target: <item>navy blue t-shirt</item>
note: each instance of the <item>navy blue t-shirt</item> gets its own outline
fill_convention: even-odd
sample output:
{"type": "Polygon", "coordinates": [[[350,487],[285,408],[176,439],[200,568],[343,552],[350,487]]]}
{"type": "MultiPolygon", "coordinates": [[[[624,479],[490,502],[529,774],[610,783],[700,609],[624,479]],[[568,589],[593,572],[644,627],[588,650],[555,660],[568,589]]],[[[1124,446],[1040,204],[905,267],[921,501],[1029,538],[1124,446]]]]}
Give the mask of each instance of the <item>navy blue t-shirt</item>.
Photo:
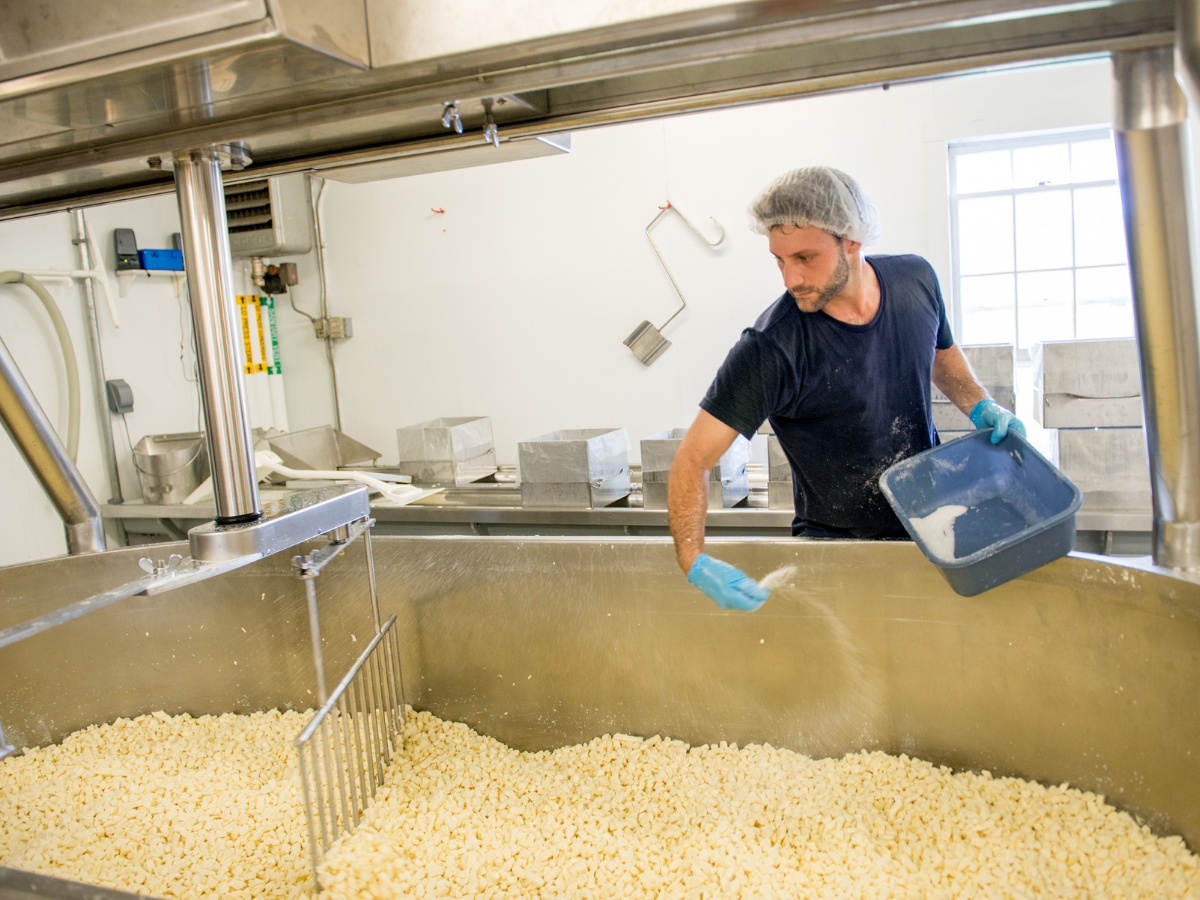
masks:
{"type": "Polygon", "coordinates": [[[749,438],[768,417],[792,469],[796,513],[793,535],[869,538],[906,536],[904,530],[879,489],[878,478],[888,466],[934,445],[938,439],[932,421],[930,379],[935,349],[948,349],[954,342],[936,275],[927,261],[915,255],[868,257],[880,284],[880,304],[873,321],[859,326],[838,321],[823,311],[804,313],[786,292],[744,332],[723,363],[700,407],[749,438]]]}

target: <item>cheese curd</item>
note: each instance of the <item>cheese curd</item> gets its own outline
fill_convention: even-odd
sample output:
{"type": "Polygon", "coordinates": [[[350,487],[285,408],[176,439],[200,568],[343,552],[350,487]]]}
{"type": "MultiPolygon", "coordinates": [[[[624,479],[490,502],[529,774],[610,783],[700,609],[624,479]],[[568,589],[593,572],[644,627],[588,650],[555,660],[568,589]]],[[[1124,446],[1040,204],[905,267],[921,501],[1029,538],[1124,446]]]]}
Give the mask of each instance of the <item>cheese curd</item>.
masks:
{"type": "Polygon", "coordinates": [[[250,715],[169,716],[161,712],[88,728],[70,735],[59,745],[27,750],[0,763],[0,864],[103,886],[166,897],[292,898],[310,894],[312,882],[293,740],[309,716],[305,713],[269,711],[250,715]]]}
{"type": "MultiPolygon", "coordinates": [[[[409,713],[403,749],[358,831],[334,845],[321,866],[320,882],[327,898],[452,897],[579,897],[1200,898],[1200,866],[1178,837],[1160,838],[1092,793],[950,769],[874,751],[818,761],[767,745],[691,747],[675,740],[612,735],[553,751],[523,753],[427,713],[409,713]]],[[[294,749],[290,746],[308,714],[274,712],[194,718],[159,713],[82,730],[62,742],[0,763],[0,864],[163,897],[303,897],[312,893],[294,749]]]]}
{"type": "Polygon", "coordinates": [[[419,712],[407,720],[405,748],[359,830],[330,850],[319,877],[330,898],[392,897],[923,898],[1131,898],[1200,897],[1198,862],[1178,837],[1159,838],[1093,793],[949,769],[904,756],[864,752],[821,761],[766,745],[690,747],[680,741],[612,735],[549,752],[521,753],[458,725],[419,712]]]}

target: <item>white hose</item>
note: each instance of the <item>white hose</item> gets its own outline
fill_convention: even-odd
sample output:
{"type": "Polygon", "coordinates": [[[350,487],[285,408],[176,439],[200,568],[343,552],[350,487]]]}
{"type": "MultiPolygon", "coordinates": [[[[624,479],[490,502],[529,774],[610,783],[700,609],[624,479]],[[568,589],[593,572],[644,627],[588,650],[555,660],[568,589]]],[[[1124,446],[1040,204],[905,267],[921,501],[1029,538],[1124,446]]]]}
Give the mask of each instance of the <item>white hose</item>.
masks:
{"type": "MultiPolygon", "coordinates": [[[[281,457],[268,449],[255,452],[256,471],[260,479],[271,473],[275,473],[292,480],[324,480],[339,481],[352,480],[364,484],[387,499],[402,506],[424,497],[440,492],[445,489],[423,489],[403,484],[388,483],[362,472],[350,470],[319,470],[295,469],[284,466],[281,457]]],[[[185,505],[194,504],[212,492],[211,476],[182,501],[185,505]]]]}
{"type": "Polygon", "coordinates": [[[54,326],[61,348],[67,375],[68,393],[68,432],[66,444],[68,454],[73,462],[77,461],[80,424],[80,386],[76,355],[74,345],[58,305],[42,283],[32,276],[19,271],[0,271],[0,284],[24,283],[41,300],[54,326]]]}

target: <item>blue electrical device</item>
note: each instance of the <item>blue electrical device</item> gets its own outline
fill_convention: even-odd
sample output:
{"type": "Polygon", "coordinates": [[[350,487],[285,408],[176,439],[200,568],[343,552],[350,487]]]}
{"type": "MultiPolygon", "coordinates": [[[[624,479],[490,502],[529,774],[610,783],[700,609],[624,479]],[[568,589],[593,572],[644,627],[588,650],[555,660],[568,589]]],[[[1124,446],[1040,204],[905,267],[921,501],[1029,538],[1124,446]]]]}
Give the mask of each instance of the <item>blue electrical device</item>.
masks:
{"type": "Polygon", "coordinates": [[[1063,474],[1013,429],[999,444],[991,444],[991,428],[979,430],[916,455],[889,467],[879,479],[883,494],[914,541],[960,595],[971,597],[1025,574],[1073,551],[1076,537],[1075,516],[1082,503],[1081,491],[1063,474]],[[947,558],[929,545],[914,520],[923,519],[949,505],[967,508],[952,521],[953,557],[947,558]]]}
{"type": "Polygon", "coordinates": [[[138,255],[140,266],[143,270],[183,271],[184,267],[182,251],[175,249],[138,249],[138,255]]]}

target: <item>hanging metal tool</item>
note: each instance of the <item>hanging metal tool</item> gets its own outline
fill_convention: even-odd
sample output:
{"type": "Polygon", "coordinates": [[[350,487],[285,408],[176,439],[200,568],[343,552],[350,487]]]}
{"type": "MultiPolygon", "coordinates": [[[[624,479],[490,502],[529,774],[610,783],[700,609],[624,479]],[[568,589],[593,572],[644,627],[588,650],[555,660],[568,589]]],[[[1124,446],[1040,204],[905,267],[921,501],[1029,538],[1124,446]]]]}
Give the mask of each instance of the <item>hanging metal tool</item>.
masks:
{"type": "Polygon", "coordinates": [[[670,200],[646,227],[645,232],[649,241],[681,301],[681,306],[657,329],[646,319],[623,341],[644,365],[650,366],[672,343],[663,337],[662,330],[686,308],[687,303],[678,285],[651,235],[651,229],[664,215],[673,210],[707,247],[716,247],[722,244],[726,235],[725,230],[715,218],[709,217],[720,232],[716,241],[709,241],[703,234],[670,200]]]}

